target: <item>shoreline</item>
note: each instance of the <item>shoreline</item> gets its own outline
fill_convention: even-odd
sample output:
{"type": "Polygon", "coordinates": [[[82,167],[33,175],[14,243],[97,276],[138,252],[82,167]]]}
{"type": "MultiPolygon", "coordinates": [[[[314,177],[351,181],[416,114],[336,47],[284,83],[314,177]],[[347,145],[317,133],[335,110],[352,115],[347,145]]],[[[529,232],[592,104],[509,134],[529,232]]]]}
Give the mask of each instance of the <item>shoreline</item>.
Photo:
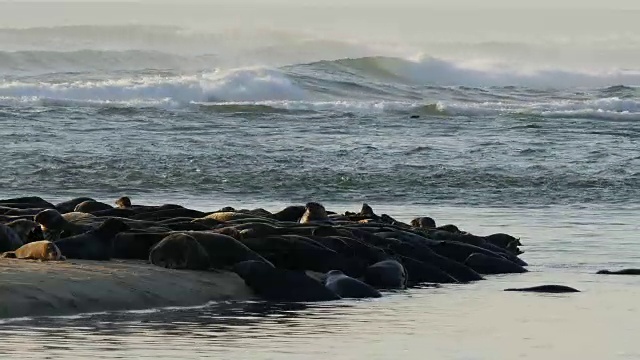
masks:
{"type": "Polygon", "coordinates": [[[250,300],[255,296],[241,278],[234,273],[223,271],[196,271],[167,269],[153,265],[141,260],[112,260],[108,262],[83,260],[49,261],[44,262],[31,260],[0,259],[0,319],[47,316],[59,316],[110,311],[142,310],[155,308],[176,306],[181,307],[204,305],[211,301],[240,300],[250,300]]]}

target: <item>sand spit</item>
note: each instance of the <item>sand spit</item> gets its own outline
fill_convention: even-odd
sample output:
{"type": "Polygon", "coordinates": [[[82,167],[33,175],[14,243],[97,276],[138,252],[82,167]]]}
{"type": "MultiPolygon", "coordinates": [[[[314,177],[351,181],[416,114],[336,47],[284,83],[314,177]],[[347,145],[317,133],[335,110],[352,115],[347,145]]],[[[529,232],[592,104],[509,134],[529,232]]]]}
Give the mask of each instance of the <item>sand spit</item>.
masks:
{"type": "Polygon", "coordinates": [[[210,301],[223,300],[240,300],[249,299],[253,296],[251,291],[235,273],[222,271],[195,271],[167,269],[152,265],[140,260],[113,260],[108,262],[81,260],[53,261],[44,262],[28,260],[0,259],[0,318],[66,315],[82,313],[123,310],[138,310],[158,307],[202,305],[210,301]]]}

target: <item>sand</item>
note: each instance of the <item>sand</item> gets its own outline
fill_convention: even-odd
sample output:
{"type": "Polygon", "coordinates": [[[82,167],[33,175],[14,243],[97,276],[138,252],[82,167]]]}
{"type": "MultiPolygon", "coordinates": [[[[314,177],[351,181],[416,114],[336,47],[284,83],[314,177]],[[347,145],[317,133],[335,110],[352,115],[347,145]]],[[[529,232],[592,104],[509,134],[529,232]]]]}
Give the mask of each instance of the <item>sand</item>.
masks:
{"type": "Polygon", "coordinates": [[[30,260],[0,259],[0,318],[65,315],[83,313],[122,310],[137,310],[161,307],[203,305],[210,301],[237,300],[244,300],[253,298],[251,291],[235,273],[218,271],[196,271],[167,269],[148,264],[143,261],[120,260],[102,261],[75,260],[42,262],[30,260]]]}

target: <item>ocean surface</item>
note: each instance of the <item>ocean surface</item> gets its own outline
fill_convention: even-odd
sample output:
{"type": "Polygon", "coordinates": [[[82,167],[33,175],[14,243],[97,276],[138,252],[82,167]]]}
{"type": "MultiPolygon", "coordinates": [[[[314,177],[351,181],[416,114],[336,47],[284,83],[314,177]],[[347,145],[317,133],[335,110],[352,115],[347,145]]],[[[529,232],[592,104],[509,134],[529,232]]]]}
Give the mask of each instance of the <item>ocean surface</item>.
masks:
{"type": "Polygon", "coordinates": [[[1,357],[32,359],[138,358],[143,359],[392,359],[640,359],[640,277],[595,276],[597,270],[640,266],[640,66],[640,32],[635,21],[610,34],[600,26],[591,33],[573,33],[547,41],[522,37],[489,39],[439,38],[430,42],[363,42],[357,37],[316,36],[286,31],[211,31],[175,25],[135,24],[12,26],[0,28],[0,197],[38,195],[52,201],[87,195],[109,203],[126,194],[136,203],[173,203],[211,211],[226,206],[275,209],[317,200],[333,211],[357,210],[364,201],[378,211],[406,221],[417,215],[430,215],[440,224],[453,223],[480,236],[502,231],[521,237],[530,274],[487,277],[487,281],[389,293],[383,299],[316,304],[215,303],[200,307],[0,321],[1,357]],[[559,283],[583,290],[580,294],[556,295],[504,293],[506,287],[559,283]]]}

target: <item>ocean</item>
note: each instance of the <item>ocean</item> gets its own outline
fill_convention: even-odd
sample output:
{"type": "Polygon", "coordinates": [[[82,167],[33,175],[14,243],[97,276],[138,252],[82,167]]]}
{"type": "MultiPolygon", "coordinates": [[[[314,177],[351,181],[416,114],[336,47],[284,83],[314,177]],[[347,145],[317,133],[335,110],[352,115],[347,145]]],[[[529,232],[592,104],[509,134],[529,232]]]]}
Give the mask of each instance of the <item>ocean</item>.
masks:
{"type": "Polygon", "coordinates": [[[487,281],[387,293],[382,299],[318,304],[213,303],[202,307],[12,320],[0,322],[0,354],[17,358],[109,358],[358,359],[425,359],[639,359],[640,278],[595,276],[596,270],[640,267],[640,29],[636,11],[508,9],[452,10],[344,7],[281,7],[148,4],[0,4],[0,196],[36,195],[52,201],[87,195],[109,203],[126,194],[136,203],[173,203],[209,211],[228,206],[273,210],[317,200],[333,211],[357,211],[364,201],[376,211],[407,221],[416,216],[431,216],[440,224],[452,223],[479,236],[502,231],[520,237],[531,273],[488,277],[487,281]],[[504,293],[504,287],[559,283],[583,290],[580,294],[550,295],[504,293]]]}

